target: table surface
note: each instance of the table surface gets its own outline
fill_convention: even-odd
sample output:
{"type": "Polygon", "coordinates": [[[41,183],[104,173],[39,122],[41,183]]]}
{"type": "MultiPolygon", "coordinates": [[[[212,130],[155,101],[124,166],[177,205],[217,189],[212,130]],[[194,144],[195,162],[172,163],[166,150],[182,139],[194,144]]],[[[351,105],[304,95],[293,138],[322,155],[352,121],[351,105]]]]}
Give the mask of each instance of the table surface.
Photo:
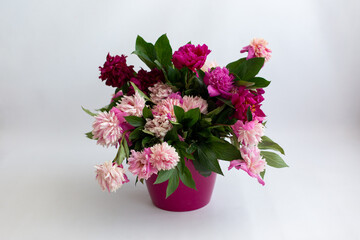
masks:
{"type": "Polygon", "coordinates": [[[212,199],[209,205],[197,211],[178,213],[164,211],[153,207],[145,186],[140,184],[134,187],[134,177],[130,176],[131,181],[114,194],[101,191],[95,180],[93,165],[112,159],[115,150],[104,149],[79,134],[59,133],[52,137],[47,133],[38,134],[6,132],[2,132],[0,154],[0,239],[158,239],[160,235],[174,239],[219,239],[360,239],[359,223],[360,218],[359,159],[357,148],[359,143],[358,133],[351,128],[332,130],[331,134],[322,134],[330,130],[326,127],[318,127],[313,129],[286,129],[275,134],[286,150],[286,160],[291,167],[286,169],[269,169],[265,176],[266,184],[264,188],[244,172],[235,170],[226,171],[227,163],[221,163],[226,177],[218,176],[212,199]],[[22,140],[19,145],[20,136],[22,140]]]}

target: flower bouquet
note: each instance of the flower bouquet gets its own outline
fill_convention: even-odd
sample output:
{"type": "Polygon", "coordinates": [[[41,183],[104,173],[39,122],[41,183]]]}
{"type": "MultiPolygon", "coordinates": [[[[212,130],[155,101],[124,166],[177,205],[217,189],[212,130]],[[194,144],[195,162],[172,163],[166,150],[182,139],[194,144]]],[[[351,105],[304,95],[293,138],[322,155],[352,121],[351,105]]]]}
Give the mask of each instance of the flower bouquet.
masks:
{"type": "Polygon", "coordinates": [[[218,160],[229,161],[229,170],[233,168],[245,171],[248,175],[257,179],[260,184],[264,185],[264,177],[266,166],[280,168],[288,166],[276,152],[284,154],[284,150],[276,143],[264,135],[265,121],[266,116],[261,109],[265,87],[271,82],[257,75],[269,58],[271,52],[264,39],[253,39],[250,44],[242,49],[240,53],[247,53],[247,57],[234,61],[224,67],[205,61],[210,51],[207,45],[186,44],[173,53],[168,37],[164,34],[154,44],[147,42],[141,37],[137,37],[134,53],[148,66],[149,70],[140,69],[137,73],[132,65],[128,65],[124,55],[116,56],[107,55],[105,64],[100,68],[100,79],[115,89],[109,105],[99,109],[94,113],[84,108],[82,109],[95,118],[92,131],[85,134],[88,138],[96,140],[99,145],[118,149],[114,160],[96,166],[96,178],[103,190],[113,192],[129,181],[123,164],[127,162],[129,172],[136,176],[136,182],[153,179],[150,185],[165,184],[163,198],[167,199],[175,192],[180,184],[193,192],[200,191],[193,176],[196,174],[203,178],[218,174],[224,175],[218,160]]]}

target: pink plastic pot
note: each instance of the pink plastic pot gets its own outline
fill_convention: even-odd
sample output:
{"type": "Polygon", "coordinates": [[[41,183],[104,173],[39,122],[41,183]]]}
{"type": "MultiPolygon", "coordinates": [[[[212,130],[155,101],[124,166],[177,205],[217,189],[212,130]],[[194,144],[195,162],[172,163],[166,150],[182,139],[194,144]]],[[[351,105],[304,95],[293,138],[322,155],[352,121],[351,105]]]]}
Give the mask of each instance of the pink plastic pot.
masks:
{"type": "Polygon", "coordinates": [[[199,174],[196,170],[191,160],[187,160],[186,165],[189,169],[192,175],[196,185],[197,190],[192,189],[184,185],[180,179],[179,185],[175,192],[166,199],[166,190],[168,181],[158,184],[152,184],[156,181],[157,175],[153,174],[146,182],[147,187],[151,198],[154,205],[159,208],[164,210],[171,211],[181,212],[186,211],[190,211],[198,209],[203,207],[207,205],[210,201],[214,186],[216,178],[216,174],[212,173],[209,177],[205,177],[199,174]]]}

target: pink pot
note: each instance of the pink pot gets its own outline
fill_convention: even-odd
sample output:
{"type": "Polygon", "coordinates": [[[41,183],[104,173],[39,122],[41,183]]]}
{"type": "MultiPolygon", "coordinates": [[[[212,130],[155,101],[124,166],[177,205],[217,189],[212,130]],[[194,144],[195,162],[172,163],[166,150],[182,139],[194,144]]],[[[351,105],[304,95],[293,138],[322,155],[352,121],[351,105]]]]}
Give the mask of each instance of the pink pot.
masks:
{"type": "Polygon", "coordinates": [[[164,210],[171,211],[181,212],[186,211],[190,211],[198,209],[203,207],[207,205],[210,201],[214,186],[216,178],[216,173],[212,173],[209,177],[205,177],[199,174],[195,168],[191,160],[187,160],[186,165],[189,169],[192,175],[196,185],[197,190],[192,189],[184,185],[180,179],[179,185],[175,192],[166,199],[165,200],[168,181],[158,184],[152,184],[156,181],[157,175],[153,174],[146,182],[147,187],[151,198],[154,205],[159,208],[164,210]]]}

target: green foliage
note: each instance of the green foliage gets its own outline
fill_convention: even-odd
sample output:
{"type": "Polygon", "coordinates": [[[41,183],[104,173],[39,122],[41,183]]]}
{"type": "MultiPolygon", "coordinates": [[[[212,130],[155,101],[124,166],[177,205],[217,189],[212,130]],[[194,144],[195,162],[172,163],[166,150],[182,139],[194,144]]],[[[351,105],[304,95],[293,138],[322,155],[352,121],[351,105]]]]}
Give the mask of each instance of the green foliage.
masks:
{"type": "Polygon", "coordinates": [[[184,165],[183,171],[179,171],[180,174],[179,175],[181,180],[184,185],[190,188],[197,190],[196,187],[195,181],[194,180],[189,169],[185,166],[184,165]]]}
{"type": "Polygon", "coordinates": [[[135,50],[133,53],[137,55],[150,69],[152,69],[156,67],[156,65],[154,62],[156,58],[156,53],[154,45],[145,41],[141,36],[138,36],[136,40],[135,50]]]}
{"type": "Polygon", "coordinates": [[[146,106],[143,108],[143,116],[145,119],[148,118],[153,119],[153,115],[151,109],[146,106]]]}
{"type": "Polygon", "coordinates": [[[168,184],[166,191],[166,198],[168,198],[177,188],[179,184],[179,178],[178,171],[174,171],[172,175],[171,175],[169,179],[168,184]]]}
{"type": "Polygon", "coordinates": [[[284,155],[285,155],[285,153],[282,147],[278,144],[273,141],[268,137],[263,135],[262,140],[258,145],[258,148],[264,150],[272,150],[277,151],[284,155]]]}
{"type": "Polygon", "coordinates": [[[248,88],[252,88],[251,89],[263,88],[267,87],[270,83],[271,82],[263,78],[259,77],[255,77],[254,78],[247,80],[252,83],[255,83],[248,88]]]}
{"type": "Polygon", "coordinates": [[[97,116],[97,114],[93,113],[89,110],[84,108],[85,107],[82,107],[83,111],[84,111],[91,116],[97,116]]]}
{"type": "Polygon", "coordinates": [[[155,180],[154,184],[158,184],[162,183],[166,181],[173,175],[176,170],[177,169],[171,169],[169,170],[162,170],[158,172],[158,175],[156,181],[155,180]]]}
{"type": "Polygon", "coordinates": [[[242,58],[238,60],[230,63],[225,67],[229,70],[229,72],[236,74],[238,74],[241,70],[243,66],[242,65],[245,61],[246,63],[246,58],[242,58]]]}
{"type": "Polygon", "coordinates": [[[260,154],[265,158],[268,165],[274,167],[274,168],[278,168],[289,167],[279,155],[273,152],[263,151],[261,151],[260,154]]]}
{"type": "Polygon", "coordinates": [[[199,142],[198,145],[197,154],[199,163],[206,169],[217,173],[223,175],[223,173],[218,162],[216,153],[212,150],[211,146],[204,142],[199,142]]]}
{"type": "Polygon", "coordinates": [[[135,127],[144,126],[146,122],[144,118],[139,117],[135,116],[126,116],[125,119],[129,124],[135,127]]]}
{"type": "Polygon", "coordinates": [[[138,92],[140,96],[142,96],[145,100],[150,101],[149,97],[145,94],[132,82],[130,82],[130,83],[136,92],[138,92]]]}
{"type": "Polygon", "coordinates": [[[158,61],[160,62],[162,66],[169,66],[173,63],[171,63],[172,55],[172,49],[170,45],[169,41],[165,33],[156,41],[155,45],[155,49],[158,61]]]}
{"type": "Polygon", "coordinates": [[[247,114],[247,119],[248,121],[252,121],[253,119],[252,113],[250,107],[250,105],[247,110],[246,116],[247,114]]]}
{"type": "Polygon", "coordinates": [[[174,107],[174,111],[177,121],[178,123],[179,121],[179,123],[183,121],[185,114],[185,113],[184,109],[180,107],[175,105],[174,107]]]}
{"type": "Polygon", "coordinates": [[[263,67],[265,59],[263,58],[253,58],[246,61],[241,64],[240,71],[236,73],[240,78],[242,80],[247,81],[255,77],[261,69],[263,67]]]}
{"type": "Polygon", "coordinates": [[[85,133],[86,137],[90,139],[94,139],[93,136],[93,135],[92,131],[85,133]]]}
{"type": "Polygon", "coordinates": [[[263,180],[265,175],[266,170],[265,170],[261,172],[260,175],[263,180]]]}
{"type": "Polygon", "coordinates": [[[196,109],[190,109],[189,111],[185,112],[185,114],[182,122],[183,124],[184,125],[190,128],[191,127],[198,122],[201,116],[200,109],[198,108],[194,108],[196,109]]]}

